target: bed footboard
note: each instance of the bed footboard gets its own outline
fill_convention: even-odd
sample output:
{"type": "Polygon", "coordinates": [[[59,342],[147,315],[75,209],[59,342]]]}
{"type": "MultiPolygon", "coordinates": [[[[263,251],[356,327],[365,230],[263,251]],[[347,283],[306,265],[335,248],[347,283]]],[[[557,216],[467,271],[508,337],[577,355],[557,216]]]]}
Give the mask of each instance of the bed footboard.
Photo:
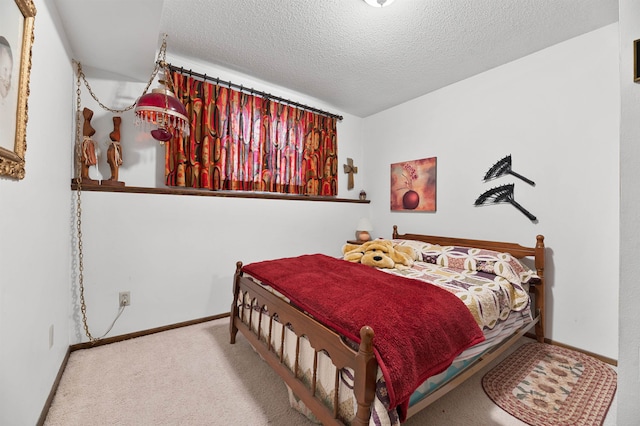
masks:
{"type": "Polygon", "coordinates": [[[361,340],[358,351],[353,349],[337,334],[308,316],[251,279],[243,276],[241,262],[237,262],[234,278],[233,301],[231,308],[230,327],[230,343],[234,344],[239,330],[254,348],[271,367],[285,382],[293,392],[324,425],[339,425],[343,423],[338,415],[340,370],[348,367],[354,371],[354,387],[353,392],[358,405],[356,416],[352,424],[368,426],[372,401],[375,397],[376,377],[378,366],[373,350],[374,331],[366,325],[360,331],[361,340]],[[318,353],[322,351],[327,353],[336,369],[332,410],[318,396],[316,386],[318,353]],[[306,339],[315,352],[312,376],[309,384],[301,375],[298,367],[301,339],[306,339]],[[295,335],[296,356],[291,366],[286,363],[284,357],[285,336],[292,333],[276,333],[276,323],[283,326],[295,335]]]}

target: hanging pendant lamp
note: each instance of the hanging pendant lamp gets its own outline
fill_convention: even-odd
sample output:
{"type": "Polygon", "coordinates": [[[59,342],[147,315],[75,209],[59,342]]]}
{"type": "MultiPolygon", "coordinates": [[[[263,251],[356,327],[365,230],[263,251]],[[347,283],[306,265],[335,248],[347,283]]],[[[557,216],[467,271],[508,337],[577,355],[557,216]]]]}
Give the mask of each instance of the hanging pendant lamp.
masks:
{"type": "Polygon", "coordinates": [[[166,61],[166,34],[162,46],[159,53],[155,71],[157,73],[160,68],[163,70],[159,78],[159,86],[151,91],[151,93],[145,93],[137,100],[135,109],[136,119],[136,125],[141,126],[150,132],[153,138],[163,143],[176,136],[188,136],[190,132],[190,127],[186,109],[183,104],[179,101],[172,90],[170,75],[166,61]]]}
{"type": "Polygon", "coordinates": [[[136,118],[136,124],[141,125],[149,130],[154,139],[163,142],[170,140],[173,136],[182,135],[189,135],[189,123],[186,109],[182,103],[178,100],[173,92],[168,88],[165,80],[161,78],[159,86],[155,88],[149,93],[142,95],[137,101],[135,110],[136,118]]]}

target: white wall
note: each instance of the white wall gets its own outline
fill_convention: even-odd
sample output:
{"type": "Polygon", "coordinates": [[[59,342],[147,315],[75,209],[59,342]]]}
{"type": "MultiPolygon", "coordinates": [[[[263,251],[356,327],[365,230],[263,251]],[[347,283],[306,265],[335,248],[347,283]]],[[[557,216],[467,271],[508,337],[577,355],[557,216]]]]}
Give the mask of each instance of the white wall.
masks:
{"type": "Polygon", "coordinates": [[[640,128],[638,117],[640,117],[640,85],[633,82],[633,41],[640,38],[640,2],[636,0],[620,0],[620,48],[621,56],[620,81],[622,97],[621,108],[622,112],[621,123],[620,161],[621,206],[620,223],[620,288],[618,390],[618,407],[617,418],[620,425],[628,425],[637,424],[640,413],[640,341],[640,289],[637,278],[640,273],[640,263],[637,259],[640,255],[640,194],[638,190],[640,179],[640,144],[640,128]]]}
{"type": "Polygon", "coordinates": [[[547,247],[547,338],[612,358],[617,358],[618,270],[618,160],[619,120],[618,29],[614,24],[489,71],[370,117],[364,120],[365,159],[368,169],[367,191],[372,195],[372,216],[378,232],[388,237],[392,224],[398,224],[401,231],[520,242],[533,246],[536,234],[544,234],[547,247]],[[437,156],[437,213],[389,212],[390,163],[437,156]],[[475,199],[488,188],[515,182],[515,200],[539,219],[535,224],[510,204],[474,207],[475,199]],[[535,181],[535,188],[513,177],[505,177],[486,183],[482,181],[485,173],[495,162],[510,153],[513,157],[513,170],[535,181]]]}
{"type": "MultiPolygon", "coordinates": [[[[93,336],[101,336],[111,323],[118,311],[118,292],[131,291],[131,306],[125,310],[109,335],[117,335],[227,312],[231,304],[232,279],[237,260],[245,262],[312,252],[339,255],[342,245],[352,236],[359,217],[368,215],[369,205],[348,203],[249,199],[234,198],[82,192],[82,209],[85,295],[90,329],[93,336]]],[[[133,125],[133,110],[123,114],[121,138],[124,162],[118,177],[128,186],[163,187],[164,152],[160,145],[133,125]]],[[[356,188],[347,191],[347,180],[340,171],[338,197],[357,199],[365,175],[362,162],[361,119],[345,114],[344,120],[338,123],[339,167],[350,157],[361,170],[356,176],[356,188]]],[[[172,64],[332,112],[342,114],[314,99],[310,99],[280,87],[274,87],[240,74],[179,58],[168,58],[172,64]]],[[[89,82],[99,99],[111,109],[120,109],[132,103],[141,94],[145,84],[120,81],[115,77],[85,70],[89,82]]],[[[90,176],[95,179],[108,178],[110,173],[104,156],[112,127],[112,113],[102,109],[83,87],[83,106],[92,109],[95,114],[91,122],[96,131],[93,137],[103,151],[97,169],[90,170],[90,176]]],[[[78,310],[77,286],[73,285],[69,296],[74,301],[71,343],[86,340],[78,310]]]]}
{"type": "Polygon", "coordinates": [[[0,177],[0,425],[28,425],[36,423],[69,344],[67,336],[70,325],[68,316],[70,276],[70,242],[71,202],[68,147],[67,142],[71,138],[70,111],[74,92],[71,85],[72,68],[63,45],[56,31],[47,7],[42,1],[36,0],[35,38],[28,109],[29,116],[27,132],[26,176],[21,182],[0,177]],[[49,330],[52,325],[54,330],[54,345],[49,349],[49,330]]]}
{"type": "MultiPolygon", "coordinates": [[[[95,335],[101,334],[116,316],[118,291],[132,291],[132,303],[111,332],[111,336],[229,311],[232,272],[236,260],[248,261],[311,252],[337,254],[344,239],[351,238],[357,218],[372,213],[376,235],[388,236],[394,223],[409,231],[532,242],[535,233],[545,233],[549,248],[550,308],[547,332],[555,340],[616,358],[617,277],[592,267],[593,277],[580,268],[590,246],[602,253],[596,261],[617,271],[618,261],[618,139],[617,26],[610,26],[364,120],[345,115],[339,129],[341,165],[350,156],[359,168],[354,191],[346,191],[346,179],[341,179],[339,197],[354,198],[364,188],[373,200],[371,206],[360,204],[84,192],[83,196],[86,293],[90,327],[95,335]],[[431,156],[438,156],[438,213],[389,213],[389,163],[431,156]],[[471,207],[476,196],[487,187],[480,179],[493,162],[510,152],[514,157],[514,169],[538,182],[534,189],[516,181],[516,198],[541,220],[533,225],[512,206],[471,207]],[[574,300],[569,292],[578,287],[587,298],[574,300]],[[594,293],[603,283],[610,286],[610,294],[594,293]]],[[[74,91],[72,67],[45,0],[34,0],[38,9],[30,95],[26,178],[18,182],[0,177],[0,424],[35,424],[69,344],[85,340],[79,325],[76,286],[72,274],[73,193],[69,189],[72,165],[74,91]],[[49,350],[49,326],[54,325],[54,346],[49,350]]],[[[630,425],[637,418],[638,378],[638,326],[626,326],[625,319],[638,323],[638,293],[634,281],[638,242],[622,238],[621,297],[619,419],[630,425]]],[[[628,70],[624,70],[621,180],[623,205],[620,223],[623,235],[637,235],[637,172],[638,86],[628,83],[628,70]]],[[[158,147],[126,120],[122,127],[125,162],[119,176],[130,186],[158,186],[158,147]]],[[[136,99],[144,85],[92,73],[100,99],[111,96],[109,105],[120,107],[136,99]]],[[[87,98],[82,103],[95,110],[96,140],[107,141],[112,118],[87,98]]],[[[194,70],[251,85],[252,80],[239,74],[194,64],[194,70]]],[[[625,62],[629,64],[629,42],[638,23],[635,17],[623,25],[625,62]]],[[[639,16],[635,0],[621,0],[623,15],[639,16]]],[[[288,97],[286,89],[256,83],[253,87],[288,97]]],[[[291,94],[290,98],[323,108],[321,103],[291,94]]],[[[170,61],[188,66],[187,60],[175,58],[170,61]]],[[[107,175],[104,157],[99,168],[107,175]]]]}

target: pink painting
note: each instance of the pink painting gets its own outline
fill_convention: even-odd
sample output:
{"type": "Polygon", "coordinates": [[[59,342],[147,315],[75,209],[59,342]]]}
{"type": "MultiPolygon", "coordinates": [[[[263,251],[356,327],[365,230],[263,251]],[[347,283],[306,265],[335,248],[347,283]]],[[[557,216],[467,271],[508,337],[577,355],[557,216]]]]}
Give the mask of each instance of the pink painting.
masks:
{"type": "Polygon", "coordinates": [[[436,157],[429,158],[398,163],[391,164],[391,170],[390,203],[392,211],[417,211],[436,212],[436,157]]]}

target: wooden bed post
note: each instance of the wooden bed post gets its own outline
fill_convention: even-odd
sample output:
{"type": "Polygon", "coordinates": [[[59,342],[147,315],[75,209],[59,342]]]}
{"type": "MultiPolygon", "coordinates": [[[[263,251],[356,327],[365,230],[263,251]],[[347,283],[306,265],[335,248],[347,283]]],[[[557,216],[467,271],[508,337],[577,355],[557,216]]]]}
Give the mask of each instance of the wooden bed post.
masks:
{"type": "Polygon", "coordinates": [[[537,240],[535,248],[535,266],[537,275],[539,276],[541,281],[540,284],[534,285],[535,305],[536,314],[540,315],[539,321],[535,326],[535,333],[537,341],[543,344],[545,335],[544,331],[545,311],[545,280],[544,276],[545,260],[545,254],[544,235],[537,235],[537,240]]]}
{"type": "Polygon", "coordinates": [[[360,331],[361,340],[358,353],[356,356],[356,368],[354,382],[354,393],[358,406],[356,416],[352,424],[365,426],[369,424],[369,420],[371,415],[371,405],[375,397],[376,385],[376,377],[378,365],[373,349],[374,330],[368,326],[363,326],[360,331]]]}
{"type": "Polygon", "coordinates": [[[229,325],[230,329],[230,343],[234,345],[238,329],[235,322],[239,314],[238,302],[239,292],[239,281],[242,274],[242,262],[238,261],[236,264],[236,269],[234,277],[233,296],[234,294],[232,305],[230,311],[231,312],[229,325]]]}

